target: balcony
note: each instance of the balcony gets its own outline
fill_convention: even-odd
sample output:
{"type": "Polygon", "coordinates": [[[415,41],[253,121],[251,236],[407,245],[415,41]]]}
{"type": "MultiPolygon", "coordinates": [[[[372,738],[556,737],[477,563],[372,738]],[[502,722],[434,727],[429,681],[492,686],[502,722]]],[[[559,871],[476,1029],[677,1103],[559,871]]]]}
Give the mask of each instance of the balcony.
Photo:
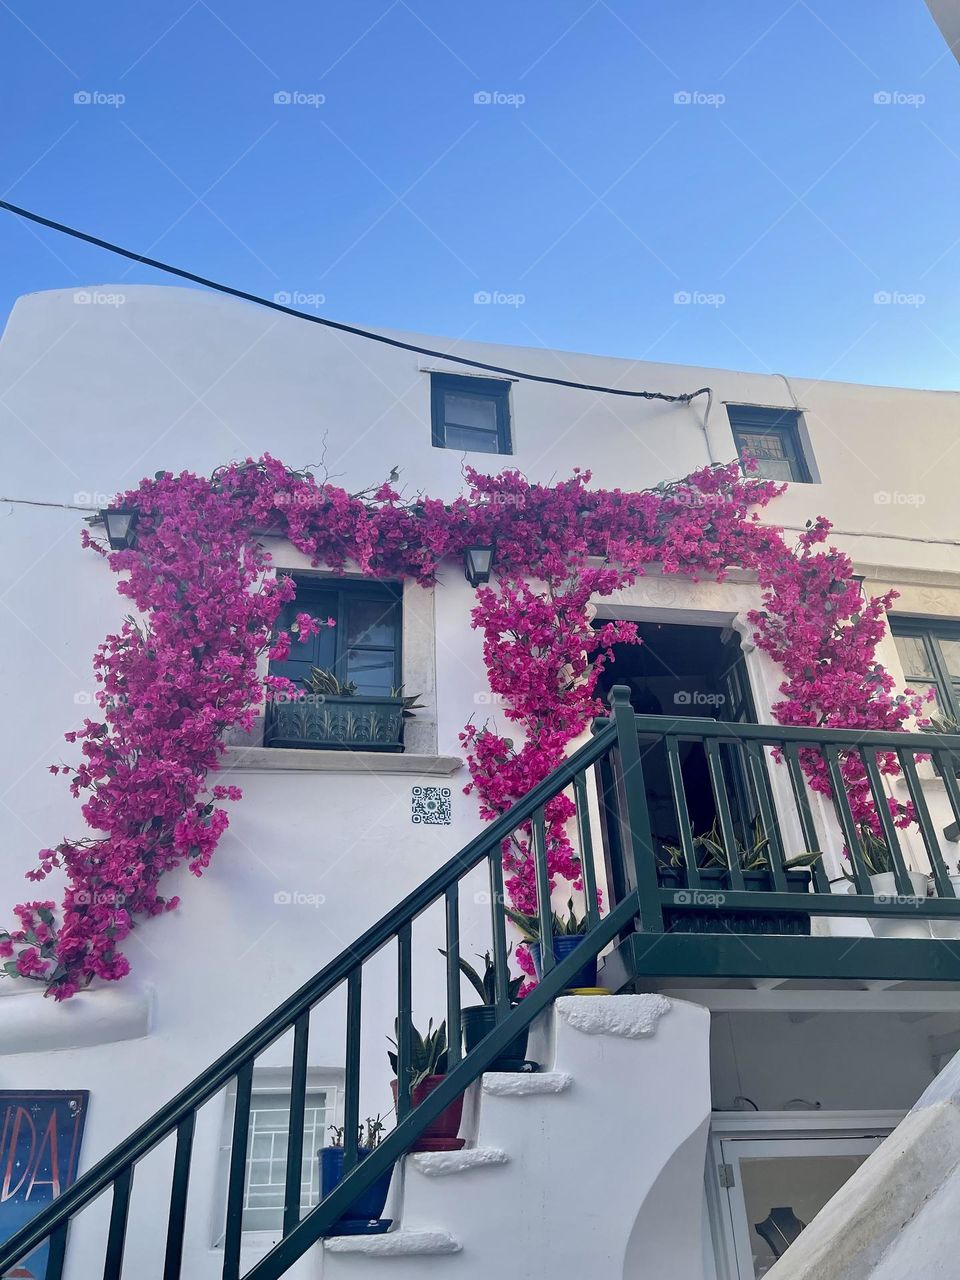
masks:
{"type": "Polygon", "coordinates": [[[729,985],[765,981],[960,983],[960,877],[956,876],[960,822],[960,736],[803,728],[633,714],[626,689],[616,688],[611,695],[618,744],[596,766],[610,909],[631,897],[639,904],[635,920],[606,957],[601,980],[609,989],[686,984],[692,979],[729,985]],[[865,806],[877,815],[874,832],[863,821],[865,806]]]}

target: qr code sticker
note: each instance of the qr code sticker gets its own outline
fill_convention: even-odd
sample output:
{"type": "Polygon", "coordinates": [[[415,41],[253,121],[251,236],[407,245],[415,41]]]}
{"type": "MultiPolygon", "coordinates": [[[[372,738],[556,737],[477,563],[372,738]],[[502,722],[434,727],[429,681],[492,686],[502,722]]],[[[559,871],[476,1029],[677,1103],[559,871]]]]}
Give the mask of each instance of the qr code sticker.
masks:
{"type": "Polygon", "coordinates": [[[450,825],[452,818],[452,800],[450,787],[428,786],[413,786],[412,791],[412,806],[411,821],[416,824],[450,825]]]}

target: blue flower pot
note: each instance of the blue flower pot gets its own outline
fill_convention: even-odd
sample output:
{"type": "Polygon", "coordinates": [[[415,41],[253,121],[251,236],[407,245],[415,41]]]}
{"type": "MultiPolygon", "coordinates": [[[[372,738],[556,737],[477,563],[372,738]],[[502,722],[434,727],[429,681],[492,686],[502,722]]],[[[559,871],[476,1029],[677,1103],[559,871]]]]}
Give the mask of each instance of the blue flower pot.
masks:
{"type": "MultiPolygon", "coordinates": [[[[569,988],[587,988],[596,986],[598,961],[595,954],[574,974],[569,983],[569,988]]],[[[563,960],[578,946],[585,941],[585,935],[573,935],[571,936],[557,936],[552,939],[554,959],[558,963],[563,960]]],[[[529,947],[538,980],[542,977],[540,944],[534,941],[529,947]]]]}
{"type": "MultiPolygon", "coordinates": [[[[390,1224],[382,1219],[393,1171],[392,1165],[366,1189],[350,1206],[346,1213],[331,1226],[327,1234],[332,1235],[361,1234],[366,1232],[385,1231],[390,1224]]],[[[326,1198],[344,1178],[344,1153],[343,1147],[325,1147],[318,1152],[321,1178],[321,1197],[326,1198]]],[[[360,1147],[357,1155],[361,1161],[370,1153],[370,1149],[360,1147]]]]}

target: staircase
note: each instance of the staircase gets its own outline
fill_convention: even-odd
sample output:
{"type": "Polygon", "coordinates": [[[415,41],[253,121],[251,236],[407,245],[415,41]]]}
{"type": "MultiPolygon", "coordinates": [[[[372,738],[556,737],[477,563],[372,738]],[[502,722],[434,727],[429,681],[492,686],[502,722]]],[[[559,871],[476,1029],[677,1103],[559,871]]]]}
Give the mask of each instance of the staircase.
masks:
{"type": "MultiPolygon", "coordinates": [[[[85,1275],[102,1270],[92,1256],[91,1231],[99,1232],[103,1280],[120,1280],[127,1243],[132,1188],[138,1163],[152,1157],[162,1145],[171,1150],[168,1202],[162,1208],[167,1224],[162,1251],[164,1280],[180,1280],[191,1175],[195,1165],[194,1138],[202,1106],[228,1087],[235,1091],[223,1235],[222,1280],[273,1280],[287,1273],[324,1236],[363,1190],[399,1160],[426,1126],[480,1077],[490,1063],[566,989],[586,959],[607,947],[633,920],[637,904],[629,893],[601,920],[597,904],[590,819],[600,820],[587,777],[596,765],[610,765],[618,750],[618,731],[614,717],[597,723],[591,740],[324,968],[46,1208],[0,1246],[0,1276],[11,1270],[43,1245],[47,1248],[46,1280],[62,1280],[69,1228],[83,1232],[85,1275]],[[448,1028],[460,1027],[459,892],[466,877],[484,865],[489,873],[490,929],[498,976],[496,1028],[470,1053],[462,1057],[458,1035],[451,1035],[447,1075],[440,1086],[414,1108],[407,1090],[399,1091],[396,1125],[372,1153],[359,1162],[356,1137],[360,1112],[360,1037],[365,966],[386,947],[395,951],[398,1079],[411,1078],[413,934],[418,920],[432,905],[443,910],[446,939],[446,1015],[448,1028]],[[536,869],[541,937],[551,937],[551,913],[545,839],[545,804],[566,790],[575,799],[588,922],[586,936],[574,954],[555,964],[551,948],[544,949],[542,981],[518,1007],[511,1007],[507,989],[508,956],[501,845],[515,833],[530,841],[536,869]],[[241,1274],[243,1193],[255,1063],[265,1050],[292,1031],[291,1093],[282,1240],[241,1274]],[[347,1026],[344,1059],[345,1176],[335,1190],[304,1215],[300,1210],[303,1119],[307,1087],[311,1012],[345,988],[347,1026]],[[90,1207],[106,1192],[110,1215],[90,1207]]],[[[456,1237],[415,1226],[416,1211],[387,1247],[456,1250],[456,1237]]],[[[459,1178],[484,1179],[499,1170],[482,1164],[457,1174],[459,1178]]],[[[330,1245],[327,1255],[348,1265],[350,1244],[330,1245]]],[[[412,1164],[410,1183],[438,1174],[412,1164]]],[[[537,1086],[550,1085],[551,1076],[541,1076],[537,1086]]],[[[493,1110],[505,1103],[490,1094],[493,1110]]]]}

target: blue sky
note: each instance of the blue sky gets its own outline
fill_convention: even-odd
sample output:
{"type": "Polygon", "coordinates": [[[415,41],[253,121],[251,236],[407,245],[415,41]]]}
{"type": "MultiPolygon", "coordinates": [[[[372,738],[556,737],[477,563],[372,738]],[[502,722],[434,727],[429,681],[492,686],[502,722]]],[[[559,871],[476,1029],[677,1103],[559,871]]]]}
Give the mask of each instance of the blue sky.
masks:
{"type": "MultiPolygon", "coordinates": [[[[148,6],[106,0],[94,10],[59,0],[0,4],[0,41],[5,53],[0,187],[6,199],[254,292],[294,296],[304,308],[354,322],[476,339],[845,380],[936,387],[960,386],[960,71],[921,0],[673,0],[487,0],[483,5],[434,0],[353,0],[349,3],[156,0],[148,6]]],[[[159,282],[161,277],[0,214],[1,314],[23,292],[98,282],[159,282]]]]}

